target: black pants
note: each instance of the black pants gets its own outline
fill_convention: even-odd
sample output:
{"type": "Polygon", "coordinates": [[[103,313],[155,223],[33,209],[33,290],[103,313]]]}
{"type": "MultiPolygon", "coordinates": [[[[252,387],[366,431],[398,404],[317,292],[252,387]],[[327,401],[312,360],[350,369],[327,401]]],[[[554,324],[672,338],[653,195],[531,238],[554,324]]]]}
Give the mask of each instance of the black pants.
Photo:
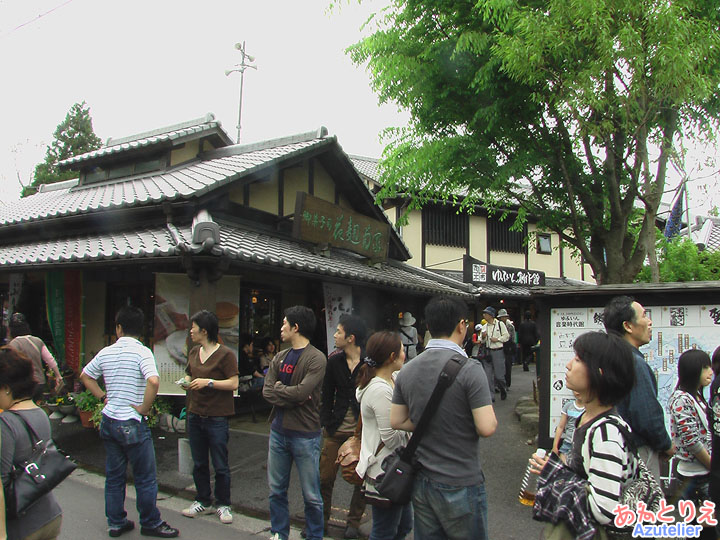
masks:
{"type": "Polygon", "coordinates": [[[524,370],[529,370],[528,365],[530,361],[533,357],[532,345],[521,344],[521,355],[523,367],[524,370]]]}

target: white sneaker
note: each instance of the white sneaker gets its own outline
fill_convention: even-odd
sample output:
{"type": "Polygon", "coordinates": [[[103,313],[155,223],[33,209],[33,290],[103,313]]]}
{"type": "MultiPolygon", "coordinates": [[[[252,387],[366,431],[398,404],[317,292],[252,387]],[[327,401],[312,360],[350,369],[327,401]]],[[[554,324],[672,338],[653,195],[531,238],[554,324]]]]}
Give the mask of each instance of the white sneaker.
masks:
{"type": "Polygon", "coordinates": [[[223,524],[231,524],[233,521],[233,517],[229,506],[218,506],[215,512],[218,516],[220,520],[223,524]]]}
{"type": "Polygon", "coordinates": [[[269,540],[281,540],[279,533],[276,533],[271,536],[269,540]]]}
{"type": "Polygon", "coordinates": [[[182,510],[182,514],[187,517],[193,518],[198,515],[209,514],[213,513],[212,508],[205,507],[200,501],[194,501],[188,508],[182,510]]]}

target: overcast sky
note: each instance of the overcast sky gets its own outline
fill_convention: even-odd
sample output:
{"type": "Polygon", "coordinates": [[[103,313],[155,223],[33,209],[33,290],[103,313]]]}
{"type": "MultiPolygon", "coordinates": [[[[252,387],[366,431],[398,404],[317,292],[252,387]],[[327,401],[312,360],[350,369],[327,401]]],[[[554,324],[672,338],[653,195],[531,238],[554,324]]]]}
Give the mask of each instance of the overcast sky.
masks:
{"type": "MultiPolygon", "coordinates": [[[[362,36],[360,28],[370,13],[388,0],[337,0],[343,8],[328,14],[329,0],[115,0],[0,0],[0,56],[2,124],[0,131],[0,201],[7,203],[19,197],[18,174],[23,183],[30,183],[34,166],[44,158],[45,146],[52,141],[52,133],[74,103],[84,100],[90,105],[95,131],[104,142],[109,137],[121,137],[214,113],[232,138],[236,137],[240,74],[225,76],[224,71],[233,67],[242,57],[233,44],[245,40],[248,53],[256,57],[257,70],[246,70],[243,101],[242,142],[285,136],[326,126],[347,153],[379,157],[383,149],[378,134],[385,128],[405,124],[407,116],[392,105],[379,106],[364,68],[354,66],[343,50],[362,36]]],[[[690,206],[718,204],[717,175],[695,182],[690,206]],[[709,194],[697,189],[700,184],[708,184],[709,194]]],[[[698,171],[696,162],[715,155],[715,149],[696,150],[687,170],[698,171]]],[[[694,173],[707,177],[716,166],[694,173]]],[[[677,183],[677,177],[669,179],[671,187],[677,183]]]]}

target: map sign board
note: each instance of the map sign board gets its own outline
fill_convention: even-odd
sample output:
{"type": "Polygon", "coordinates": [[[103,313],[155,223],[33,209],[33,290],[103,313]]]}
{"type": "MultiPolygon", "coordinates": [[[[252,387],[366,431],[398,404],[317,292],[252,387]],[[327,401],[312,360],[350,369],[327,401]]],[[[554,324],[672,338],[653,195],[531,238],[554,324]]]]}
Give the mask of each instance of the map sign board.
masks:
{"type": "MultiPolygon", "coordinates": [[[[640,349],[655,375],[658,385],[658,399],[666,414],[666,424],[669,432],[669,417],[667,413],[667,404],[677,382],[677,358],[686,350],[695,348],[704,350],[711,355],[720,342],[720,304],[703,304],[699,305],[676,305],[644,306],[653,323],[652,340],[640,349]]],[[[573,398],[572,392],[565,387],[565,365],[574,357],[573,342],[578,336],[588,331],[605,331],[602,320],[603,306],[583,307],[550,308],[550,421],[547,436],[552,437],[560,419],[563,404],[573,398]]]]}

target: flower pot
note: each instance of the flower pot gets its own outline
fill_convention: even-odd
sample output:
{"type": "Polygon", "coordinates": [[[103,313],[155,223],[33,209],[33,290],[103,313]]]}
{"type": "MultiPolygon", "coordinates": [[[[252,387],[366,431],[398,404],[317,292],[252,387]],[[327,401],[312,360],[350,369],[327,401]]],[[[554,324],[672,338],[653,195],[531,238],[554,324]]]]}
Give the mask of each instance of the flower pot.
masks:
{"type": "Polygon", "coordinates": [[[68,404],[70,405],[59,405],[59,411],[64,414],[66,415],[70,415],[74,413],[76,408],[77,407],[73,404],[68,404]]]}
{"type": "Polygon", "coordinates": [[[80,419],[82,426],[88,428],[93,428],[94,424],[91,419],[93,411],[78,410],[77,413],[80,419]]]}

